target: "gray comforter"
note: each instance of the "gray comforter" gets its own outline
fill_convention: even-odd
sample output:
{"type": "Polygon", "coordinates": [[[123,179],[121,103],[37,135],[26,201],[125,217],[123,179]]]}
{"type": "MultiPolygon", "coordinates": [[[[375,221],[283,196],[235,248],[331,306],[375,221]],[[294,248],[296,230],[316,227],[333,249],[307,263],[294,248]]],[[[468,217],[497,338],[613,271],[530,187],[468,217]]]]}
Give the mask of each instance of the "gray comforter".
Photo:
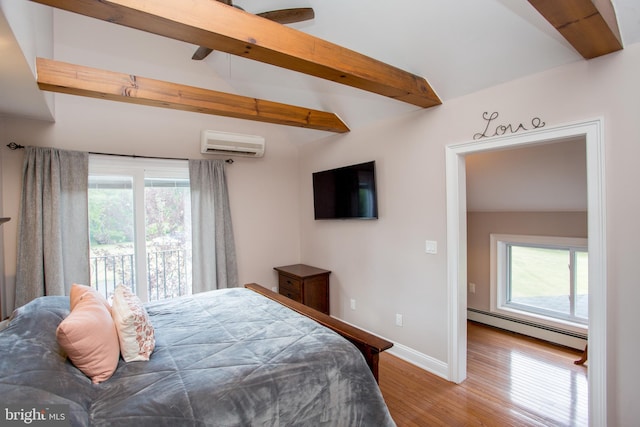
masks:
{"type": "Polygon", "coordinates": [[[377,385],[362,356],[354,346],[335,333],[317,323],[247,289],[228,289],[165,301],[151,303],[146,306],[156,333],[156,347],[149,362],[120,362],[114,376],[101,384],[94,384],[65,358],[56,342],[55,329],[69,311],[68,297],[41,297],[17,310],[8,327],[0,332],[0,401],[2,405],[55,404],[69,405],[69,417],[73,426],[294,426],[394,426],[377,385]]]}

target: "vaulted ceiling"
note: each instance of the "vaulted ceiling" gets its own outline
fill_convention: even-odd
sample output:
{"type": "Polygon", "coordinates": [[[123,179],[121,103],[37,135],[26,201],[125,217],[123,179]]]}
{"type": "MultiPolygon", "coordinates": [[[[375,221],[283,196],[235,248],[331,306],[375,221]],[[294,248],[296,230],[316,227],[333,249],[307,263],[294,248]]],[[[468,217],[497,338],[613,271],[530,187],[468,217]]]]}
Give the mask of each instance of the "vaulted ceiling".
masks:
{"type": "MultiPolygon", "coordinates": [[[[158,35],[141,37],[138,30],[120,29],[124,38],[102,38],[100,29],[105,27],[93,19],[55,10],[55,23],[76,25],[86,41],[74,40],[99,54],[112,55],[120,49],[125,57],[151,58],[147,50],[151,47],[172,56],[161,59],[176,67],[194,67],[189,56],[199,44],[217,49],[198,68],[199,72],[210,73],[224,82],[224,102],[257,100],[265,104],[300,106],[303,110],[295,114],[284,110],[283,115],[300,116],[302,123],[283,123],[290,125],[341,132],[387,115],[426,107],[500,83],[568,63],[603,55],[640,40],[640,8],[634,0],[598,1],[583,0],[551,1],[546,0],[492,1],[463,0],[454,2],[431,0],[405,0],[394,2],[319,0],[243,0],[241,6],[250,13],[289,7],[314,7],[316,19],[284,27],[210,0],[194,0],[191,9],[174,9],[184,2],[128,0],[97,1],[36,0],[108,21],[103,25],[139,28],[158,35]],[[126,35],[145,38],[146,50],[135,53],[136,40],[123,45],[126,35]],[[327,125],[324,114],[340,116],[346,123],[334,129],[327,125]],[[304,121],[304,112],[323,117],[318,126],[304,121]]],[[[36,101],[31,102],[34,110],[20,106],[26,96],[15,95],[14,77],[6,60],[0,70],[3,85],[13,85],[0,102],[0,113],[36,117],[42,114],[36,101]]],[[[89,91],[50,82],[40,84],[45,89],[108,98],[99,83],[89,91]]],[[[137,103],[153,105],[219,114],[217,110],[208,111],[201,105],[182,105],[181,100],[145,99],[137,103]]],[[[233,112],[221,115],[278,123],[275,118],[249,114],[244,117],[233,112]]],[[[15,41],[0,44],[0,55],[16,54],[15,41]]],[[[0,18],[0,38],[11,41],[7,21],[0,18]]],[[[171,82],[195,88],[201,80],[190,82],[171,82]]],[[[33,75],[24,84],[34,91],[33,75]]],[[[3,11],[11,6],[7,0],[0,0],[3,11]]],[[[113,71],[129,75],[132,71],[119,69],[113,71]]],[[[135,96],[124,101],[136,102],[135,96]]],[[[46,62],[55,69],[56,62],[46,62]]]]}

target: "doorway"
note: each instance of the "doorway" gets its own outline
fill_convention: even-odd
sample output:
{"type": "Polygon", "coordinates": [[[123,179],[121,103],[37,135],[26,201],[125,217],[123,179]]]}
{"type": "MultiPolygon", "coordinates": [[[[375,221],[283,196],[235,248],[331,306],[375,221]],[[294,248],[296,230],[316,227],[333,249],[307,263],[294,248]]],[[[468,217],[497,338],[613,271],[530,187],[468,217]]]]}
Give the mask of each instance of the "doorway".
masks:
{"type": "Polygon", "coordinates": [[[448,365],[448,379],[457,383],[464,381],[466,374],[467,262],[465,156],[470,154],[530,146],[572,138],[585,138],[587,154],[587,189],[589,272],[589,368],[588,372],[589,394],[589,418],[592,426],[606,425],[606,274],[604,182],[604,145],[602,119],[544,129],[540,129],[525,133],[449,145],[446,149],[448,296],[450,310],[448,326],[449,340],[448,365]]]}

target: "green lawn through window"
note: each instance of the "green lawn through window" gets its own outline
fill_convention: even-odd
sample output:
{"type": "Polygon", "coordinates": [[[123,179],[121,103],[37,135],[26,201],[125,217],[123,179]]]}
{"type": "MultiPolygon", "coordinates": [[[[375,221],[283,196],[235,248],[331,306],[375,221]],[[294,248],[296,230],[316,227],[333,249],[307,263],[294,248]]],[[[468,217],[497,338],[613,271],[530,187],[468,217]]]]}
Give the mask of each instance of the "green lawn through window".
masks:
{"type": "MultiPolygon", "coordinates": [[[[570,303],[569,298],[571,282],[570,277],[570,251],[566,249],[543,248],[511,245],[511,302],[530,305],[547,310],[558,311],[566,314],[570,314],[570,303]]],[[[588,294],[588,255],[586,251],[577,251],[576,256],[576,316],[587,318],[586,305],[588,294]]]]}

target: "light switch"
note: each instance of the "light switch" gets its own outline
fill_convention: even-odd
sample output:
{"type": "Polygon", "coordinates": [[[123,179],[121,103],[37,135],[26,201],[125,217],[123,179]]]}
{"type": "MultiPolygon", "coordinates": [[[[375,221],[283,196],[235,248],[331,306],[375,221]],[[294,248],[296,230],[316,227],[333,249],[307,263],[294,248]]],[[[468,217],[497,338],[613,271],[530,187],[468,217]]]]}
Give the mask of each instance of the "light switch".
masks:
{"type": "Polygon", "coordinates": [[[437,254],[437,241],[426,240],[425,247],[425,252],[431,254],[437,254]]]}
{"type": "Polygon", "coordinates": [[[396,326],[403,326],[403,318],[402,314],[396,314],[396,322],[395,320],[396,326]]]}

